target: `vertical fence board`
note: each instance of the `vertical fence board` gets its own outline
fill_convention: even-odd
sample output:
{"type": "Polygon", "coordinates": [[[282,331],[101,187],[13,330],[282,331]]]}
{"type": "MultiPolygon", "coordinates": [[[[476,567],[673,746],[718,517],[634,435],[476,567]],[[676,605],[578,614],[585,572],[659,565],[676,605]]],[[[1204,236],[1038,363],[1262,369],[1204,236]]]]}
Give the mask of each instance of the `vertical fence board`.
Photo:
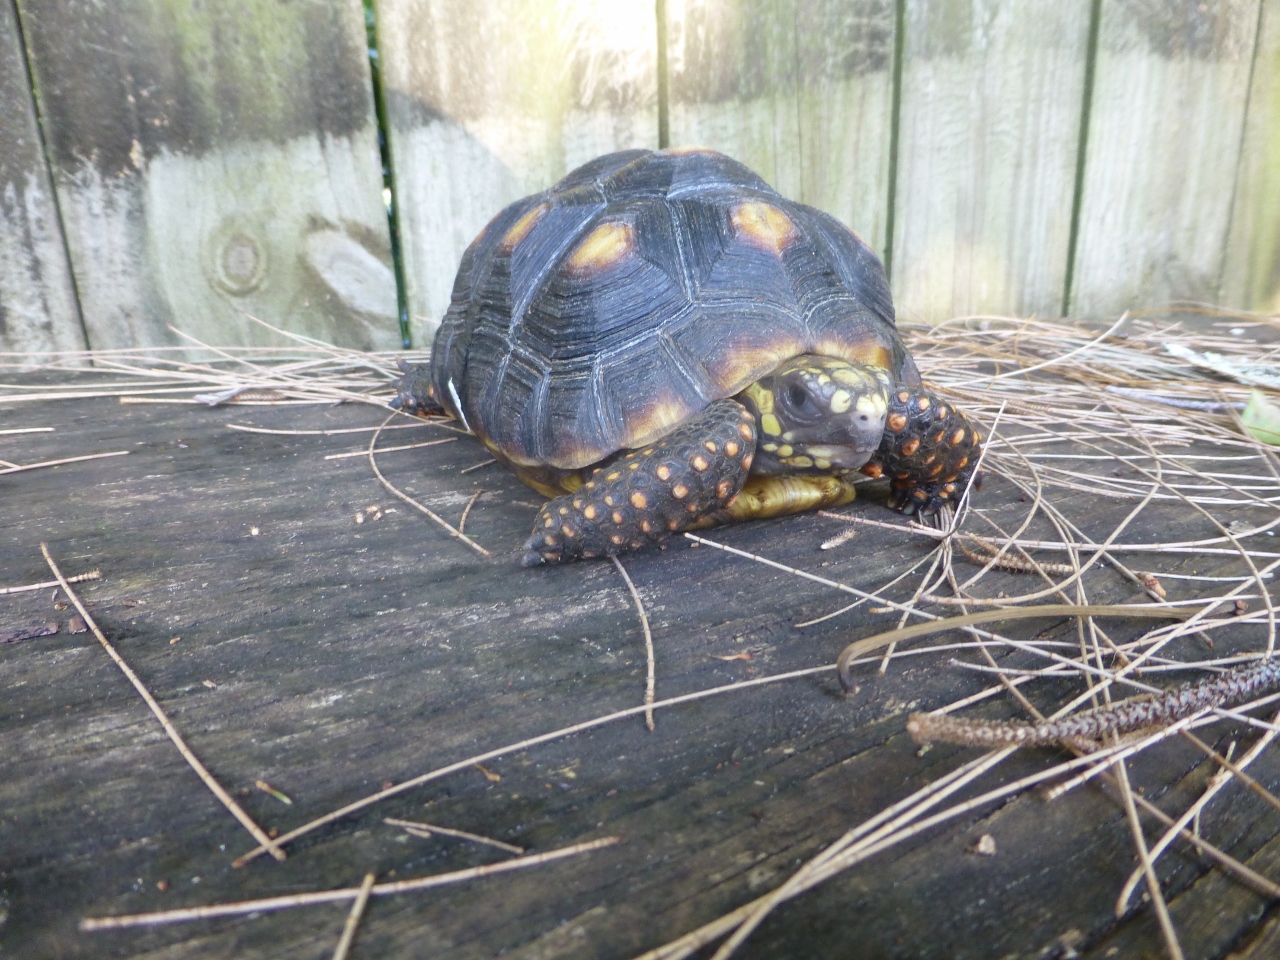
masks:
{"type": "Polygon", "coordinates": [[[819,0],[795,5],[759,0],[667,0],[667,22],[671,143],[713,147],[751,166],[784,195],[830,212],[856,231],[879,252],[885,248],[891,126],[894,7],[892,0],[819,0]]]}
{"type": "Polygon", "coordinates": [[[86,347],[54,197],[41,144],[13,0],[0,0],[0,351],[78,350],[86,347]]]}
{"type": "Polygon", "coordinates": [[[936,321],[958,314],[981,313],[1060,315],[1064,287],[1089,28],[1088,2],[1050,4],[1029,0],[908,0],[904,42],[892,283],[900,313],[936,321]]]}
{"type": "Polygon", "coordinates": [[[628,148],[657,146],[656,20],[652,3],[617,4],[602,0],[562,3],[551,0],[377,0],[378,36],[414,344],[427,346],[448,303],[454,274],[464,249],[484,225],[508,202],[549,186],[570,169],[602,153],[628,148]]]}
{"type": "Polygon", "coordinates": [[[96,348],[177,343],[166,322],[214,344],[275,342],[275,338],[244,317],[243,311],[290,330],[353,347],[389,347],[398,343],[394,290],[361,7],[357,0],[325,4],[291,4],[264,0],[196,5],[144,0],[104,4],[80,0],[18,0],[89,343],[96,348]]]}
{"type": "Polygon", "coordinates": [[[1280,0],[1264,0],[1256,52],[1231,227],[1227,242],[1222,299],[1227,305],[1280,314],[1280,0]]]}
{"type": "Polygon", "coordinates": [[[1104,0],[1070,311],[1085,316],[1114,315],[1128,308],[1181,299],[1215,301],[1221,288],[1224,252],[1235,183],[1260,0],[1165,0],[1159,4],[1135,0],[1104,0]]]}

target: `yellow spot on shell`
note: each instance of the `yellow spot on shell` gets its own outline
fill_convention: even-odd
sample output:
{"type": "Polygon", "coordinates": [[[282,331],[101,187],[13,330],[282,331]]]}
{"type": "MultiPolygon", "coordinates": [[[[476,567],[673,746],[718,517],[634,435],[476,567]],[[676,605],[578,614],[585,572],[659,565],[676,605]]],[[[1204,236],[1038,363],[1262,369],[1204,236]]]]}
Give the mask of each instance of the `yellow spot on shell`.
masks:
{"type": "Polygon", "coordinates": [[[788,245],[798,239],[799,232],[792,221],[780,209],[762,201],[751,201],[736,205],[729,216],[736,233],[750,244],[780,255],[788,245]]]}
{"type": "Polygon", "coordinates": [[[608,268],[618,262],[634,249],[634,233],[630,224],[620,221],[605,221],[597,226],[577,247],[569,258],[567,266],[573,273],[589,273],[608,268]]]}
{"type": "Polygon", "coordinates": [[[761,426],[765,433],[774,436],[781,434],[782,430],[781,425],[776,416],[772,414],[763,414],[761,418],[761,426]]]}
{"type": "Polygon", "coordinates": [[[645,496],[641,493],[637,491],[632,493],[630,497],[631,504],[638,509],[646,509],[648,505],[645,496]]]}
{"type": "Polygon", "coordinates": [[[587,505],[583,511],[583,516],[590,520],[595,519],[597,515],[597,511],[595,505],[587,505]]]}
{"type": "Polygon", "coordinates": [[[691,464],[695,470],[701,472],[709,468],[709,462],[699,454],[692,459],[691,464]]]}
{"type": "Polygon", "coordinates": [[[678,484],[673,486],[671,491],[673,496],[678,499],[683,499],[689,492],[688,488],[682,484],[678,484]]]}
{"type": "Polygon", "coordinates": [[[736,441],[728,441],[725,445],[725,452],[728,456],[733,457],[737,456],[740,448],[736,441]]]}
{"type": "Polygon", "coordinates": [[[841,389],[835,391],[832,395],[830,401],[830,409],[835,413],[843,413],[849,410],[852,405],[852,396],[849,391],[841,389]]]}
{"type": "Polygon", "coordinates": [[[664,480],[664,481],[670,478],[671,472],[670,468],[664,464],[658,467],[655,472],[659,479],[664,480]]]}
{"type": "Polygon", "coordinates": [[[503,237],[500,243],[501,251],[509,253],[522,240],[526,237],[548,211],[549,205],[544,203],[534,207],[525,213],[507,232],[503,237]]]}
{"type": "Polygon", "coordinates": [[[610,482],[615,481],[622,475],[619,471],[614,471],[607,475],[605,479],[610,482]]]}

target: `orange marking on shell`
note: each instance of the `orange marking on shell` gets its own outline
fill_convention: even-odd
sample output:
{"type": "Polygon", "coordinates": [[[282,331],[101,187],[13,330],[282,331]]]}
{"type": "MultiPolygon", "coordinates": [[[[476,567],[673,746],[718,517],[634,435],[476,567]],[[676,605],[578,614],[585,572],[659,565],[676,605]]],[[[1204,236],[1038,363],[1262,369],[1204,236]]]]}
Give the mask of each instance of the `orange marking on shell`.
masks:
{"type": "Polygon", "coordinates": [[[887,428],[893,432],[899,432],[905,428],[907,424],[907,417],[901,413],[896,413],[889,416],[886,422],[887,428]]]}
{"type": "Polygon", "coordinates": [[[910,393],[904,389],[897,394],[897,398],[898,402],[905,404],[910,398],[910,393]]]}
{"type": "Polygon", "coordinates": [[[691,464],[695,470],[701,472],[707,470],[709,466],[709,462],[699,454],[692,459],[691,464]]]}
{"type": "Polygon", "coordinates": [[[646,519],[641,521],[641,528],[645,533],[651,532],[652,526],[650,522],[646,519]]]}
{"type": "Polygon", "coordinates": [[[963,440],[965,436],[965,432],[964,428],[958,428],[952,436],[950,441],[954,445],[959,445],[963,440]]]}
{"type": "Polygon", "coordinates": [[[569,273],[588,275],[610,268],[635,250],[634,231],[630,224],[623,221],[606,221],[601,223],[577,246],[567,262],[569,273]]]}
{"type": "Polygon", "coordinates": [[[678,519],[673,519],[667,522],[667,526],[668,530],[674,531],[678,529],[679,525],[678,519]]]}
{"type": "Polygon", "coordinates": [[[612,495],[605,495],[604,500],[605,504],[611,507],[614,506],[615,502],[612,495]]]}
{"type": "Polygon", "coordinates": [[[568,538],[575,538],[577,534],[576,530],[568,524],[566,524],[561,527],[561,532],[568,538]]]}
{"type": "Polygon", "coordinates": [[[687,512],[691,513],[696,513],[698,509],[697,503],[689,503],[686,508],[687,512]]]}
{"type": "Polygon", "coordinates": [[[637,470],[640,466],[640,462],[634,462],[628,465],[628,470],[637,470]]]}
{"type": "Polygon", "coordinates": [[[746,424],[741,424],[739,427],[739,432],[743,439],[749,442],[752,440],[754,435],[752,430],[746,424]]]}
{"type": "Polygon", "coordinates": [[[659,479],[664,480],[664,481],[670,479],[671,471],[667,465],[663,464],[658,467],[655,472],[659,479]]]}
{"type": "Polygon", "coordinates": [[[966,466],[970,459],[966,456],[959,461],[956,465],[957,470],[961,469],[966,466]]]}
{"type": "Polygon", "coordinates": [[[936,454],[930,454],[923,462],[924,466],[933,463],[936,458],[936,454]]]}
{"type": "Polygon", "coordinates": [[[544,203],[534,207],[528,211],[509,229],[500,242],[499,247],[503,253],[510,253],[529,233],[550,209],[549,204],[544,203]]]}
{"type": "Polygon", "coordinates": [[[712,453],[716,453],[718,449],[716,443],[713,441],[709,440],[704,442],[704,446],[708,451],[712,453]]]}
{"type": "Polygon", "coordinates": [[[918,438],[914,438],[902,445],[901,453],[906,456],[910,456],[914,454],[921,444],[918,438]]]}
{"type": "Polygon", "coordinates": [[[882,476],[883,472],[882,466],[878,464],[867,464],[861,468],[861,472],[872,478],[878,478],[882,476]]]}
{"type": "Polygon", "coordinates": [[[585,485],[585,489],[590,490],[594,489],[596,487],[596,483],[593,481],[588,481],[585,485]]]}
{"type": "Polygon", "coordinates": [[[938,464],[930,471],[929,476],[933,477],[939,475],[945,468],[945,464],[938,464]]]}
{"type": "Polygon", "coordinates": [[[549,534],[544,536],[544,543],[550,546],[553,546],[557,544],[557,540],[555,536],[549,534]]]}
{"type": "Polygon", "coordinates": [[[671,492],[674,497],[678,499],[682,499],[690,493],[686,485],[681,484],[677,484],[672,487],[671,492]]]}
{"type": "Polygon", "coordinates": [[[621,545],[624,541],[624,539],[621,535],[615,534],[610,536],[610,541],[616,545],[621,545]]]}
{"type": "Polygon", "coordinates": [[[749,469],[753,460],[753,454],[749,453],[743,457],[741,462],[744,469],[749,469]]]}
{"type": "Polygon", "coordinates": [[[620,525],[624,522],[624,518],[621,512],[617,511],[612,511],[611,518],[615,524],[620,525]]]}
{"type": "Polygon", "coordinates": [[[940,405],[937,409],[936,413],[939,418],[946,419],[950,414],[950,409],[945,405],[940,405]]]}
{"type": "Polygon", "coordinates": [[[583,511],[583,516],[588,519],[591,520],[595,519],[597,515],[597,511],[595,505],[587,505],[583,511]]]}
{"type": "Polygon", "coordinates": [[[982,440],[982,436],[979,431],[973,429],[972,433],[973,443],[976,445],[980,444],[982,440]]]}
{"type": "Polygon", "coordinates": [[[645,496],[641,493],[637,491],[631,494],[630,499],[631,504],[636,508],[641,510],[646,509],[648,505],[645,496]]]}
{"type": "Polygon", "coordinates": [[[736,457],[739,451],[740,447],[735,441],[728,441],[725,446],[725,453],[731,457],[736,457]]]}
{"type": "Polygon", "coordinates": [[[567,516],[569,512],[569,508],[563,506],[559,508],[559,514],[563,516],[567,516]]]}
{"type": "Polygon", "coordinates": [[[738,500],[740,494],[736,493],[724,503],[725,508],[732,507],[734,503],[738,500]]]}
{"type": "Polygon", "coordinates": [[[943,478],[944,483],[951,483],[957,479],[957,475],[955,473],[943,478]]]}
{"type": "Polygon", "coordinates": [[[922,412],[926,410],[930,407],[931,403],[930,399],[927,397],[919,397],[916,402],[916,408],[922,412]]]}
{"type": "Polygon", "coordinates": [[[731,222],[738,236],[752,245],[780,256],[788,246],[801,236],[795,225],[781,209],[761,201],[748,201],[735,206],[730,213],[731,222]]]}
{"type": "Polygon", "coordinates": [[[610,482],[616,481],[621,475],[621,471],[614,471],[607,475],[605,479],[610,482]]]}
{"type": "Polygon", "coordinates": [[[716,493],[718,497],[723,498],[727,496],[732,487],[732,485],[730,481],[726,479],[721,481],[716,488],[716,493]]]}

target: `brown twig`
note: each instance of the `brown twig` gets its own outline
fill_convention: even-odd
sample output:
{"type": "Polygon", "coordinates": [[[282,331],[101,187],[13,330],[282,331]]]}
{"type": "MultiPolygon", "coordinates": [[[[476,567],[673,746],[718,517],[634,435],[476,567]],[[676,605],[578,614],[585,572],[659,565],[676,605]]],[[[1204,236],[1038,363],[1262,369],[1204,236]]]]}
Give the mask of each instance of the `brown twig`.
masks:
{"type": "MultiPolygon", "coordinates": [[[[144,926],[154,926],[220,917],[270,912],[297,907],[340,902],[357,898],[361,889],[352,887],[334,890],[266,898],[255,900],[134,915],[81,919],[79,927],[83,932],[144,926]]],[[[615,835],[493,864],[419,878],[372,885],[370,896],[384,896],[423,890],[535,866],[611,846],[621,842],[623,838],[615,835]]]]}
{"type": "Polygon", "coordinates": [[[346,919],[342,933],[333,955],[333,960],[346,960],[358,925],[367,904],[377,876],[373,873],[367,873],[364,878],[351,909],[346,919]]]}
{"type": "MultiPolygon", "coordinates": [[[[54,580],[14,587],[0,588],[0,595],[14,594],[24,592],[28,592],[60,586],[59,580],[54,580]]],[[[67,578],[66,583],[76,583],[101,579],[100,570],[95,569],[86,573],[67,578]]]]}
{"type": "Polygon", "coordinates": [[[285,860],[285,852],[244,811],[213,777],[190,749],[158,703],[104,635],[61,572],[45,543],[41,543],[42,553],[62,589],[75,606],[81,617],[111,658],[129,680],[146,703],[182,756],[210,790],[227,809],[274,858],[280,861],[285,860]]]}
{"type": "Polygon", "coordinates": [[[645,638],[645,643],[647,670],[646,689],[643,702],[646,706],[645,719],[647,729],[653,731],[655,727],[652,706],[655,700],[655,658],[652,636],[646,612],[639,594],[627,572],[617,557],[613,555],[612,560],[624,580],[636,606],[645,638]]]}
{"type": "Polygon", "coordinates": [[[432,824],[393,818],[384,818],[383,822],[389,825],[401,827],[424,839],[430,838],[432,834],[438,834],[450,836],[496,847],[519,855],[525,853],[524,848],[487,837],[451,828],[447,828],[432,824]]]}

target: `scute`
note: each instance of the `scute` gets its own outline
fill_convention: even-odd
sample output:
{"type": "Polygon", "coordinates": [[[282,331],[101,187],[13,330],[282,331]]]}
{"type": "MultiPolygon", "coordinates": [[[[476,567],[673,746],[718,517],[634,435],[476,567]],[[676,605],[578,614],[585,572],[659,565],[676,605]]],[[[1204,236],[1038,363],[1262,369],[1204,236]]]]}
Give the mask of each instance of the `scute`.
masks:
{"type": "Polygon", "coordinates": [[[781,197],[745,166],[712,150],[625,151],[585,163],[546,192],[515,202],[496,217],[465,253],[448,310],[436,338],[435,393],[501,456],[517,465],[571,471],[589,466],[617,451],[650,443],[718,399],[730,397],[793,356],[809,352],[885,364],[893,378],[915,386],[919,377],[896,332],[888,286],[876,255],[833,217],[781,197]]]}

